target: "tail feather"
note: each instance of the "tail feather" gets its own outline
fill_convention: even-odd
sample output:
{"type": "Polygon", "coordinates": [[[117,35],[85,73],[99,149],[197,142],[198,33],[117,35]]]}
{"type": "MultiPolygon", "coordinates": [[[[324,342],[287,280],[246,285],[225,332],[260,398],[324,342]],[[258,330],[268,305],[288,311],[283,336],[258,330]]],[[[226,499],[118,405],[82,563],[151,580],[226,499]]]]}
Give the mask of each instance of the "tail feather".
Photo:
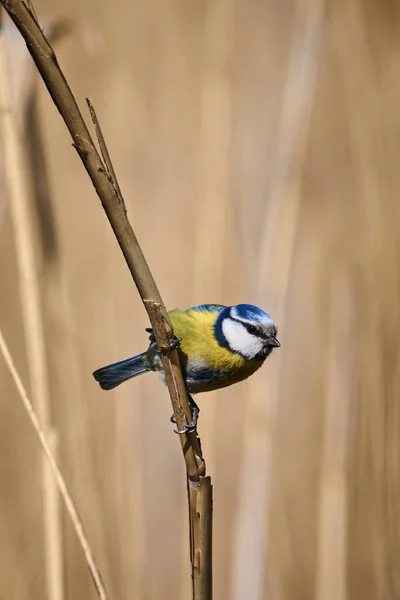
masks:
{"type": "Polygon", "coordinates": [[[110,390],[116,387],[122,383],[143,373],[151,370],[145,360],[146,356],[146,352],[134,357],[127,359],[108,365],[97,370],[93,374],[95,380],[99,382],[101,388],[105,390],[110,390]]]}

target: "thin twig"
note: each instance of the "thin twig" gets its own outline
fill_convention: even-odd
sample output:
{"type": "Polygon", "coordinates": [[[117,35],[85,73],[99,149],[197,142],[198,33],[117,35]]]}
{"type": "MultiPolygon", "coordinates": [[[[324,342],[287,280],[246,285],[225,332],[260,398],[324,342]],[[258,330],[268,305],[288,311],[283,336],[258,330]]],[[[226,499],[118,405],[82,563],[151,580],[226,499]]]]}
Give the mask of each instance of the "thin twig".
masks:
{"type": "Polygon", "coordinates": [[[27,0],[27,5],[32,14],[36,21],[37,23],[38,21],[38,20],[36,12],[34,6],[32,2],[32,0],[27,0]]]}
{"type": "Polygon", "coordinates": [[[21,380],[12,358],[5,340],[0,329],[0,349],[9,370],[15,383],[20,396],[47,458],[71,519],[86,558],[87,563],[100,599],[103,600],[109,600],[109,597],[84,530],[83,525],[77,510],[69,492],[63,476],[54,457],[48,441],[21,380]]]}
{"type": "Polygon", "coordinates": [[[88,105],[92,121],[98,141],[103,160],[107,168],[107,171],[116,190],[118,196],[122,197],[121,191],[119,185],[113,166],[110,155],[108,151],[102,131],[93,105],[90,99],[86,97],[86,101],[88,105]]]}
{"type": "MultiPolygon", "coordinates": [[[[102,161],[66,80],[59,66],[54,52],[33,16],[21,0],[0,0],[22,35],[51,96],[61,115],[71,135],[75,147],[90,177],[106,213],[148,314],[158,346],[165,349],[173,341],[173,328],[152,275],[127,217],[126,207],[114,174],[111,176],[109,154],[102,149],[108,167],[102,161]]],[[[187,433],[179,436],[185,461],[189,488],[189,514],[191,521],[191,552],[193,591],[193,600],[211,600],[212,595],[211,540],[212,516],[212,488],[210,478],[205,476],[206,472],[199,439],[195,433],[187,433]]],[[[166,380],[177,425],[180,430],[191,421],[192,416],[177,351],[162,351],[162,359],[166,380]]],[[[105,140],[101,134],[102,145],[105,140]]]]}

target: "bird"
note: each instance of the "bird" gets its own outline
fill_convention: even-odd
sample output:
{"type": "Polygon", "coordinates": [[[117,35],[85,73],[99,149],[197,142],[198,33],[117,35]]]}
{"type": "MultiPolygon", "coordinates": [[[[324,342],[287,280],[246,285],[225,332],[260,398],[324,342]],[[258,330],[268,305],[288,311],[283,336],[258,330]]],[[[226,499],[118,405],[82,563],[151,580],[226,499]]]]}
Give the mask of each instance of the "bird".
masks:
{"type": "MultiPolygon", "coordinates": [[[[175,338],[172,347],[177,349],[183,376],[193,411],[193,422],[177,433],[184,433],[196,430],[199,408],[190,395],[220,389],[242,381],[257,371],[274,349],[281,346],[277,338],[277,327],[271,316],[258,307],[250,304],[241,304],[230,306],[215,304],[202,304],[185,310],[174,309],[168,312],[174,331],[175,338]]],[[[110,390],[130,379],[147,372],[156,370],[165,384],[165,375],[163,369],[160,350],[157,346],[153,331],[148,327],[150,345],[146,351],[138,355],[103,367],[94,371],[93,376],[103,390],[110,390]]],[[[170,421],[175,422],[173,414],[170,421]]]]}

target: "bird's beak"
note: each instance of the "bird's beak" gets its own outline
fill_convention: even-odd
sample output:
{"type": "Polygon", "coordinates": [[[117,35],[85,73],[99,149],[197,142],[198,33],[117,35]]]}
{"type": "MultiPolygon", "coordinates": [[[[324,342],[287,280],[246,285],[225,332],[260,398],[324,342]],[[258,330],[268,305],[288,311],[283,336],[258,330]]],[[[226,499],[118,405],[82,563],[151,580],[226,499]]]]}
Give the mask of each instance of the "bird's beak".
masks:
{"type": "Polygon", "coordinates": [[[275,347],[277,348],[281,346],[280,342],[278,340],[275,336],[271,336],[267,338],[267,344],[270,346],[275,347]]]}

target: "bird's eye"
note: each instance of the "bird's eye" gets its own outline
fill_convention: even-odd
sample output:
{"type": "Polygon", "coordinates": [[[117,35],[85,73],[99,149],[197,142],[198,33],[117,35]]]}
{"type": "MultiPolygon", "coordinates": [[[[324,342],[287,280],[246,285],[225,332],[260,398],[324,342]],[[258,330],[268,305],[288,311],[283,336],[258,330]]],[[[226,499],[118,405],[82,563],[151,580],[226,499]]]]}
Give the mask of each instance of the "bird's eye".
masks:
{"type": "Polygon", "coordinates": [[[255,326],[251,325],[246,325],[246,327],[247,331],[251,334],[254,334],[256,332],[257,328],[255,326]]]}

